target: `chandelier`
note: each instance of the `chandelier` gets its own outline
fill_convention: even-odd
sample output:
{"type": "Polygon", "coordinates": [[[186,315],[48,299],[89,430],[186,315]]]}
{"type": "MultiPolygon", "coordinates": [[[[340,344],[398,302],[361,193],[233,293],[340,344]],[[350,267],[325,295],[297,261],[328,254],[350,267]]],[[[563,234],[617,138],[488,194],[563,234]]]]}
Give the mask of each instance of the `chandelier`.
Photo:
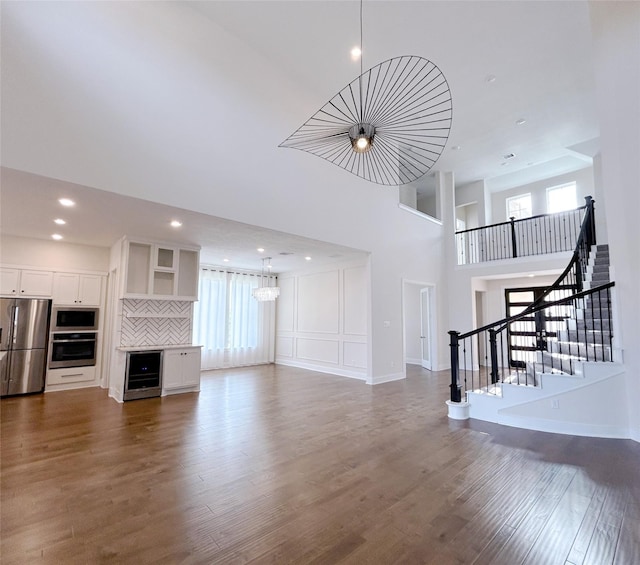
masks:
{"type": "Polygon", "coordinates": [[[452,125],[452,100],[448,83],[439,68],[429,60],[418,56],[403,56],[390,59],[371,68],[363,73],[362,44],[362,0],[360,4],[360,75],[338,93],[282,143],[279,147],[298,149],[318,156],[366,180],[383,185],[398,185],[410,183],[428,172],[443,152],[452,125]]]}
{"type": "Polygon", "coordinates": [[[277,286],[268,286],[269,282],[269,275],[267,275],[265,280],[265,264],[268,260],[267,269],[271,269],[271,257],[267,257],[262,259],[261,277],[260,282],[261,286],[252,290],[252,295],[258,302],[273,301],[280,295],[280,288],[277,286]]]}

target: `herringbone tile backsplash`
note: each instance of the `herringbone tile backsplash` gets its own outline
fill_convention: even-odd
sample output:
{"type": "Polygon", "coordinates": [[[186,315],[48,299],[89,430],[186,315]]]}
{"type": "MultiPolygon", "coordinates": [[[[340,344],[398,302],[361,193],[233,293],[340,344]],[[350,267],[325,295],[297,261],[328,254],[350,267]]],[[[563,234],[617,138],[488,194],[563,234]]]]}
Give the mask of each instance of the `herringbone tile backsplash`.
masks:
{"type": "Polygon", "coordinates": [[[121,335],[121,346],[129,347],[134,346],[163,345],[191,345],[192,303],[187,301],[141,300],[125,299],[123,303],[121,335]]]}

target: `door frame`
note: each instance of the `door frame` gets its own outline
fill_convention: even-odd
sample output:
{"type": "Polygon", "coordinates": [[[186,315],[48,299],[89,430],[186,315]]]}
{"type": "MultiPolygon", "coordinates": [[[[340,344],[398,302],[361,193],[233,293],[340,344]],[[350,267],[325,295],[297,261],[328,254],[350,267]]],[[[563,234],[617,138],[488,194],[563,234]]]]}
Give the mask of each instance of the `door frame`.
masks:
{"type": "MultiPolygon", "coordinates": [[[[409,301],[409,297],[408,293],[415,292],[420,303],[420,292],[426,288],[429,292],[429,318],[431,331],[430,336],[431,370],[436,372],[438,365],[437,312],[436,308],[437,306],[436,297],[437,289],[435,283],[406,279],[402,279],[402,315],[403,359],[406,366],[407,362],[407,327],[408,321],[407,305],[409,301]]],[[[421,322],[421,311],[416,314],[421,322]]],[[[421,350],[421,362],[422,360],[422,348],[421,350]]]]}

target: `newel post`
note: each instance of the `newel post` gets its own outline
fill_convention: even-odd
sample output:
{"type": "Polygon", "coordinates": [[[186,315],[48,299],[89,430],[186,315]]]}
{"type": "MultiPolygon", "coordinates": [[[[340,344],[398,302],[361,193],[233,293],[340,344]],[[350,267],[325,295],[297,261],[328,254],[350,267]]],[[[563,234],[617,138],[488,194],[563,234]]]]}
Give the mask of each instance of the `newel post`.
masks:
{"type": "Polygon", "coordinates": [[[515,217],[511,216],[513,217],[510,217],[511,234],[512,252],[512,257],[515,258],[518,256],[517,251],[517,242],[515,228],[515,217]]]}
{"type": "Polygon", "coordinates": [[[595,210],[594,204],[595,202],[591,196],[585,196],[586,206],[588,215],[587,236],[587,241],[589,248],[597,243],[596,242],[595,210]]]}
{"type": "Polygon", "coordinates": [[[458,359],[459,339],[459,332],[452,330],[448,332],[450,337],[451,359],[451,374],[450,397],[450,402],[461,403],[461,388],[458,381],[459,371],[458,359]]]}

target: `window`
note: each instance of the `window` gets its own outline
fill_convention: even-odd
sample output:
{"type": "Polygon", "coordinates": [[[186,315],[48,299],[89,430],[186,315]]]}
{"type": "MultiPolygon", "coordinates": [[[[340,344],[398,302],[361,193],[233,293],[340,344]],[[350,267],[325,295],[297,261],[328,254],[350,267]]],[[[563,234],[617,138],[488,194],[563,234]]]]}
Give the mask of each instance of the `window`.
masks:
{"type": "Polygon", "coordinates": [[[508,219],[512,217],[516,219],[520,219],[529,217],[532,215],[531,194],[529,193],[511,197],[506,199],[506,210],[508,219]]]}
{"type": "MultiPolygon", "coordinates": [[[[274,302],[257,302],[252,295],[252,290],[261,284],[263,277],[257,275],[229,272],[221,270],[204,268],[200,272],[199,293],[199,301],[194,304],[194,316],[193,339],[195,344],[202,345],[202,370],[273,362],[273,342],[275,307],[274,302]]],[[[270,274],[269,279],[274,280],[270,274]]]]}
{"type": "Polygon", "coordinates": [[[572,182],[567,184],[548,188],[546,192],[547,204],[547,213],[556,213],[571,210],[577,208],[576,197],[576,183],[572,182]]]}

